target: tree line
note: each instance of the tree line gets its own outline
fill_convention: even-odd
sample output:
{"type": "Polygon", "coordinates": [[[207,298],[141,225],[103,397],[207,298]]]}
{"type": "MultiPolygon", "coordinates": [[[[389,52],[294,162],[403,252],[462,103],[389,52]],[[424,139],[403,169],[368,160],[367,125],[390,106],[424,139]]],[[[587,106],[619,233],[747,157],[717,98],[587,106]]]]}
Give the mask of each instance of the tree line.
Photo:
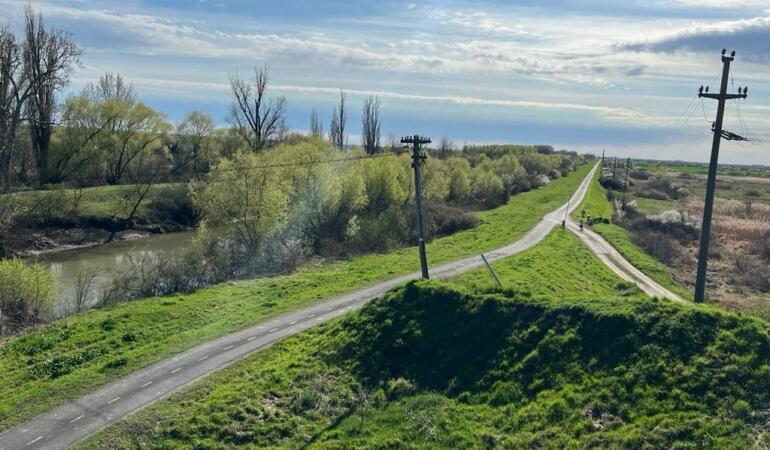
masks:
{"type": "MultiPolygon", "coordinates": [[[[206,172],[216,160],[232,157],[238,150],[245,149],[258,153],[283,141],[290,134],[286,119],[287,101],[284,96],[272,97],[267,96],[270,74],[267,66],[256,66],[249,78],[237,73],[230,74],[229,87],[232,104],[226,120],[230,127],[218,127],[211,116],[201,111],[191,111],[177,124],[170,123],[164,115],[140,101],[135,88],[118,74],[106,73],[95,82],[59,101],[60,92],[69,85],[72,72],[79,67],[83,52],[67,31],[46,27],[42,16],[27,8],[23,33],[17,36],[8,24],[0,28],[0,188],[4,191],[62,183],[80,186],[129,184],[152,173],[154,179],[175,180],[206,172]]],[[[362,144],[368,155],[380,151],[381,110],[379,97],[365,98],[362,113],[362,144]]],[[[345,93],[341,90],[338,104],[334,106],[327,139],[340,149],[348,147],[348,106],[345,93]]],[[[310,135],[325,137],[323,123],[314,109],[310,119],[310,135]]]]}

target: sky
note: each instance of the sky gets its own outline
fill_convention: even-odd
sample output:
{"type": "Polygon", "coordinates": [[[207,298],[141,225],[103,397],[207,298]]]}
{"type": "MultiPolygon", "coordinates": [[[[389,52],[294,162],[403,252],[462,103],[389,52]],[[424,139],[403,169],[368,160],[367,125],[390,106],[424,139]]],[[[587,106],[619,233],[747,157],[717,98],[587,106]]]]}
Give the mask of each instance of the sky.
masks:
{"type": "Polygon", "coordinates": [[[723,142],[720,162],[770,165],[770,0],[587,0],[453,1],[385,0],[361,2],[338,0],[217,0],[104,1],[84,0],[56,1],[0,0],[0,19],[18,30],[27,4],[41,12],[49,26],[70,31],[85,53],[64,95],[78,91],[107,72],[120,74],[134,85],[142,100],[176,122],[194,108],[208,113],[223,126],[229,109],[228,76],[250,77],[256,65],[270,66],[269,96],[286,96],[288,125],[295,131],[307,131],[310,112],[315,108],[327,127],[340,89],[348,93],[350,143],[360,140],[360,110],[367,95],[379,95],[382,105],[383,137],[418,133],[438,140],[445,135],[458,145],[486,143],[549,144],[559,148],[627,157],[708,161],[711,145],[710,125],[716,110],[716,101],[697,99],[697,88],[704,84],[718,90],[721,48],[738,51],[728,89],[749,86],[749,99],[728,102],[724,128],[760,141],[752,143],[723,142]]]}

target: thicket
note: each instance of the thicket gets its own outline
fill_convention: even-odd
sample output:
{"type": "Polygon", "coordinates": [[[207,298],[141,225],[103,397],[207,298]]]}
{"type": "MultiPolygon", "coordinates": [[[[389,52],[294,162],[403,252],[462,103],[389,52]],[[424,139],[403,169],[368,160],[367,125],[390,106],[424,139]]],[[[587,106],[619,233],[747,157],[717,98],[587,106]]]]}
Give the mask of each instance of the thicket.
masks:
{"type": "MultiPolygon", "coordinates": [[[[322,139],[293,135],[283,143],[259,152],[241,151],[214,164],[209,175],[191,182],[188,189],[189,205],[175,193],[156,205],[157,200],[149,205],[150,212],[164,210],[175,217],[197,217],[199,222],[194,248],[187,253],[168,258],[141,261],[137,268],[119,277],[105,297],[107,303],[134,298],[188,291],[214,282],[290,271],[310,257],[344,257],[371,252],[381,252],[417,242],[413,171],[409,154],[381,153],[371,159],[361,150],[340,150],[322,139]]],[[[468,158],[463,153],[445,158],[428,157],[422,169],[425,228],[428,240],[475,226],[478,221],[469,210],[495,207],[507,202],[510,196],[538,185],[549,172],[568,173],[581,161],[578,157],[560,154],[543,155],[533,151],[520,155],[493,153],[494,158],[482,152],[468,158]]]]}
{"type": "Polygon", "coordinates": [[[18,259],[0,259],[0,336],[34,325],[42,321],[48,311],[55,296],[55,282],[53,274],[49,268],[38,264],[30,264],[18,259]]]}

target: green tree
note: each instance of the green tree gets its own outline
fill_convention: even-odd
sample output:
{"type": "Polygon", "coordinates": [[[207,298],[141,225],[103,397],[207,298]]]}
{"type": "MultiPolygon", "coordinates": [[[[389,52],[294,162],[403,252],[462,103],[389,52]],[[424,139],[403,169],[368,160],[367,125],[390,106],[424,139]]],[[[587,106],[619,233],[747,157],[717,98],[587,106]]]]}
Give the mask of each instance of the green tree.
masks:
{"type": "Polygon", "coordinates": [[[231,159],[222,159],[215,167],[208,182],[191,182],[191,197],[195,206],[202,213],[202,230],[216,230],[223,238],[231,240],[239,246],[242,251],[248,254],[258,254],[268,238],[281,230],[286,222],[288,214],[288,206],[292,193],[292,187],[285,168],[275,167],[279,161],[275,152],[266,152],[258,154],[250,152],[240,152],[231,159]]]}
{"type": "Polygon", "coordinates": [[[471,195],[471,189],[470,178],[472,169],[470,164],[466,159],[458,157],[450,157],[445,160],[447,168],[447,176],[449,184],[449,189],[448,200],[457,203],[464,203],[468,201],[471,195]]]}
{"type": "Polygon", "coordinates": [[[215,124],[210,115],[198,110],[193,110],[186,115],[176,128],[177,138],[174,154],[176,171],[191,170],[196,174],[200,171],[207,170],[214,157],[213,145],[210,138],[215,129],[215,124]]]}

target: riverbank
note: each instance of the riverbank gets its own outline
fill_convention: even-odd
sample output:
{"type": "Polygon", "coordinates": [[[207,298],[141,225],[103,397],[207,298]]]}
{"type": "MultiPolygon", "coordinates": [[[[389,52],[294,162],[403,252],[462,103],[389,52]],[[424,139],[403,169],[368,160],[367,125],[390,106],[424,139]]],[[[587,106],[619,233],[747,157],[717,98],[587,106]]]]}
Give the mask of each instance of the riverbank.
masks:
{"type": "Polygon", "coordinates": [[[136,187],[132,185],[106,186],[78,189],[65,189],[25,191],[0,196],[5,207],[6,215],[12,215],[13,224],[0,240],[0,256],[11,256],[26,257],[79,248],[85,248],[109,242],[136,239],[152,235],[192,230],[195,224],[195,214],[188,198],[185,183],[169,183],[156,185],[142,198],[136,197],[136,187]]]}

